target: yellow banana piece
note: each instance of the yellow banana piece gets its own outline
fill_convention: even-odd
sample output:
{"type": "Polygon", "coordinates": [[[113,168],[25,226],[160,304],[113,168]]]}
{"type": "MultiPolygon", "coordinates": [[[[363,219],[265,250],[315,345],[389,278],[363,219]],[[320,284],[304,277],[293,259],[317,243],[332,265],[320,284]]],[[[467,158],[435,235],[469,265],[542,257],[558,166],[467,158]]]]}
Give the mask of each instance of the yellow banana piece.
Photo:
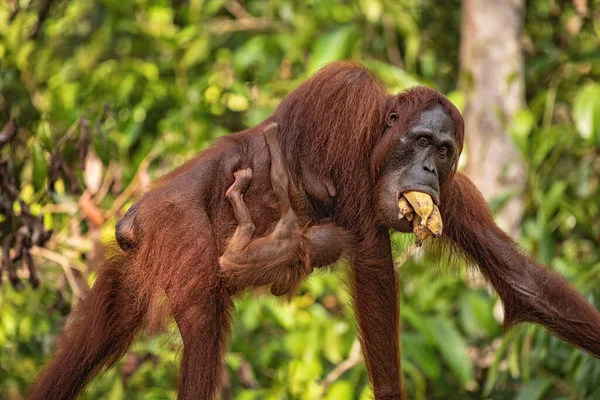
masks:
{"type": "Polygon", "coordinates": [[[413,215],[414,211],[413,209],[408,202],[403,196],[400,196],[400,197],[398,201],[399,212],[399,216],[398,214],[399,219],[406,217],[409,222],[413,219],[413,215]]]}
{"type": "Polygon", "coordinates": [[[422,220],[421,216],[417,215],[416,215],[413,221],[413,233],[415,234],[416,238],[416,244],[417,246],[421,246],[422,242],[430,236],[431,236],[431,233],[427,227],[423,224],[422,225],[422,220]]]}
{"type": "Polygon", "coordinates": [[[420,192],[414,191],[402,193],[402,196],[406,198],[414,210],[421,218],[420,224],[424,227],[427,221],[431,215],[433,211],[433,206],[434,206],[432,198],[427,194],[420,192]]]}
{"type": "Polygon", "coordinates": [[[436,238],[441,236],[443,229],[443,223],[442,219],[441,214],[438,207],[434,204],[433,210],[430,216],[427,220],[426,225],[428,229],[436,238]]]}

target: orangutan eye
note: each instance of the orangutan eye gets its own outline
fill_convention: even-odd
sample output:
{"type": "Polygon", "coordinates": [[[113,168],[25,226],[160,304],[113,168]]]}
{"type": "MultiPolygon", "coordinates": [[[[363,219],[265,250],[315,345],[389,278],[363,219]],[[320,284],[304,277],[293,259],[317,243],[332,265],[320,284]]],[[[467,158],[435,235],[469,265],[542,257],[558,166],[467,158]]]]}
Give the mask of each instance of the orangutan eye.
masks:
{"type": "Polygon", "coordinates": [[[443,146],[437,149],[438,154],[442,157],[445,157],[447,155],[448,151],[447,147],[443,146]]]}
{"type": "Polygon", "coordinates": [[[427,138],[425,137],[420,137],[418,140],[418,144],[423,147],[427,147],[429,144],[429,142],[427,138]]]}

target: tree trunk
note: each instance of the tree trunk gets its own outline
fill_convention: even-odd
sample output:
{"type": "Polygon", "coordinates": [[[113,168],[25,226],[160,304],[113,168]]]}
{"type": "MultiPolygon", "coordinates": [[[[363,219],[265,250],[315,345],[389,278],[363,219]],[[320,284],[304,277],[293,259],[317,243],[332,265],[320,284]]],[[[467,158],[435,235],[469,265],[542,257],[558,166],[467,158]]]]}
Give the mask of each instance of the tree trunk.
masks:
{"type": "Polygon", "coordinates": [[[524,84],[523,61],[520,43],[524,12],[524,0],[464,0],[462,14],[461,51],[461,86],[466,94],[466,106],[464,112],[467,156],[466,173],[475,183],[488,201],[498,201],[507,196],[511,197],[496,215],[498,224],[514,237],[518,236],[523,213],[523,202],[521,193],[526,181],[526,167],[518,150],[507,133],[507,128],[516,111],[524,105],[524,84]]]}

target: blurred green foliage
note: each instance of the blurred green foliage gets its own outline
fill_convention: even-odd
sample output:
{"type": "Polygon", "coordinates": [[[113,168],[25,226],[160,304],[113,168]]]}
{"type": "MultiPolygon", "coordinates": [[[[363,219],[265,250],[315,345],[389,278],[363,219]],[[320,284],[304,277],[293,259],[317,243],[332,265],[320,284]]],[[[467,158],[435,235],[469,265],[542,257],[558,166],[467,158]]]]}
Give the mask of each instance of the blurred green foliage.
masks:
{"type": "MultiPolygon", "coordinates": [[[[110,210],[121,189],[128,186],[147,160],[150,177],[160,176],[210,144],[215,137],[250,127],[264,119],[287,93],[323,64],[346,57],[364,61],[394,92],[420,82],[446,92],[460,106],[463,96],[457,89],[461,1],[404,0],[308,1],[152,0],[50,1],[14,0],[0,4],[0,126],[12,116],[20,125],[17,163],[24,185],[20,197],[56,232],[47,249],[66,258],[67,266],[39,258],[43,287],[16,292],[5,284],[0,291],[0,399],[21,399],[51,351],[75,297],[66,271],[90,282],[84,263],[96,237],[79,215],[76,196],[69,194],[60,179],[54,196],[45,192],[50,155],[59,141],[85,117],[93,125],[93,148],[105,167],[117,172],[110,192],[97,201],[101,210],[110,210]],[[49,14],[43,14],[44,4],[50,4],[49,14]]],[[[526,62],[527,106],[510,122],[510,132],[528,164],[527,208],[520,243],[534,257],[563,274],[600,309],[600,83],[600,1],[528,0],[523,45],[526,62]]],[[[460,266],[440,270],[428,255],[419,253],[402,265],[402,356],[405,384],[411,398],[600,399],[600,362],[553,337],[539,326],[521,326],[502,337],[498,299],[478,278],[460,266]]],[[[248,297],[239,302],[228,358],[227,396],[237,399],[370,399],[366,369],[360,362],[323,390],[322,380],[351,353],[356,331],[341,268],[333,272],[312,276],[292,303],[282,304],[267,298],[248,297]]],[[[180,339],[173,325],[167,334],[139,340],[124,361],[90,385],[84,399],[175,398],[180,339]]],[[[76,137],[63,139],[65,158],[75,151],[76,137]]],[[[115,221],[114,215],[102,228],[103,240],[110,240],[115,221]]],[[[394,247],[399,258],[411,240],[398,236],[394,247]]]]}

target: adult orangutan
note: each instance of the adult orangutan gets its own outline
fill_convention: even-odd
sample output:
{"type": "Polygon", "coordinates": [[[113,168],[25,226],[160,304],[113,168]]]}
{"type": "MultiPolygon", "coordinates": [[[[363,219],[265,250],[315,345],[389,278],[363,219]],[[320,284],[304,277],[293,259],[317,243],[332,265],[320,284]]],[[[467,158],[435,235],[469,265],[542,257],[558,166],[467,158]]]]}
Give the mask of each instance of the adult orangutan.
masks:
{"type": "Polygon", "coordinates": [[[122,356],[146,321],[155,316],[160,295],[164,294],[183,338],[184,348],[179,379],[179,399],[213,399],[218,392],[232,308],[231,294],[247,285],[271,283],[261,277],[237,287],[228,269],[252,269],[276,239],[305,253],[291,256],[279,268],[301,268],[279,287],[275,274],[271,290],[278,294],[295,288],[294,279],[302,279],[310,268],[348,252],[352,263],[351,282],[362,347],[376,399],[403,398],[400,374],[398,284],[393,268],[388,228],[407,233],[420,227],[419,216],[432,233],[436,230],[420,207],[412,203],[410,192],[426,193],[439,208],[444,225],[443,238],[451,254],[458,254],[477,264],[504,302],[506,327],[525,320],[543,324],[556,335],[600,357],[600,314],[562,278],[531,262],[496,225],[482,196],[466,177],[455,172],[463,141],[463,121],[457,109],[440,93],[419,87],[391,97],[367,69],[355,63],[341,62],[328,65],[285,98],[271,117],[257,127],[221,139],[211,148],[164,178],[137,203],[117,228],[117,238],[126,251],[118,253],[104,264],[87,298],[78,305],[56,355],[33,388],[32,399],[69,399],[75,397],[97,372],[112,365],[122,356]],[[239,221],[249,222],[253,223],[241,242],[232,237],[239,221]],[[286,209],[282,188],[286,188],[290,206],[299,224],[278,212],[286,209]],[[331,229],[344,233],[332,252],[327,243],[331,229]],[[281,228],[294,227],[286,235],[272,234],[276,220],[281,228]],[[235,253],[253,248],[246,263],[235,257],[235,253]],[[279,124],[278,134],[262,134],[273,121],[279,124]],[[403,199],[409,200],[415,219],[408,221],[411,213],[403,199]],[[234,216],[233,208],[244,209],[248,211],[234,216]],[[277,162],[277,149],[282,153],[282,162],[277,162]],[[280,195],[277,199],[272,183],[280,195]]]}

